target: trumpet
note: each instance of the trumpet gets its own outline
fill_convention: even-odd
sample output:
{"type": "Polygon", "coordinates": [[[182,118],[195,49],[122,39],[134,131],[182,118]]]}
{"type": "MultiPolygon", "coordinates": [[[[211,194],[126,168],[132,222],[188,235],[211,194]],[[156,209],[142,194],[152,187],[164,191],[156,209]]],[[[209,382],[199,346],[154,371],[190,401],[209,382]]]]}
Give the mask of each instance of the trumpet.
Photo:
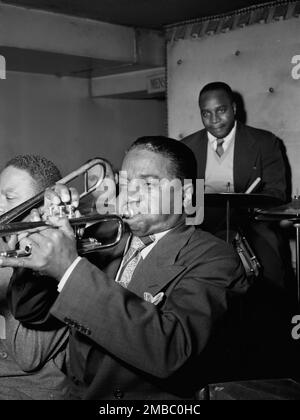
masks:
{"type": "MultiPolygon", "coordinates": [[[[84,175],[84,191],[80,195],[80,199],[91,193],[97,189],[100,185],[105,177],[106,171],[105,161],[99,158],[96,158],[85,164],[76,170],[72,172],[65,177],[55,183],[58,184],[66,184],[72,181],[77,178],[81,175],[84,175]],[[96,183],[91,187],[88,186],[88,171],[98,165],[102,170],[96,183]]],[[[25,216],[34,208],[38,207],[43,203],[45,190],[38,193],[38,194],[17,206],[0,216],[0,226],[12,222],[25,216]]]]}
{"type": "MultiPolygon", "coordinates": [[[[124,228],[124,224],[122,218],[117,215],[103,215],[96,213],[78,217],[74,217],[73,208],[69,205],[58,206],[60,211],[61,216],[67,216],[72,227],[74,227],[74,233],[77,240],[77,249],[80,255],[97,250],[114,246],[119,242],[123,234],[124,228]],[[94,237],[86,238],[80,233],[84,229],[86,224],[95,224],[103,224],[102,232],[109,230],[113,235],[105,240],[100,240],[94,237]]],[[[26,216],[33,208],[40,206],[43,202],[45,190],[35,196],[0,216],[0,237],[28,231],[45,226],[49,226],[48,221],[26,222],[18,221],[22,217],[26,216]]],[[[82,175],[84,176],[84,191],[79,195],[81,199],[94,191],[99,187],[106,175],[106,161],[99,158],[97,158],[90,161],[57,182],[56,184],[67,184],[82,175]],[[98,165],[101,169],[97,182],[91,186],[88,185],[88,171],[98,165]]],[[[30,246],[26,246],[24,250],[9,250],[0,252],[0,257],[23,257],[30,256],[31,252],[30,246]]]]}
{"type": "MultiPolygon", "coordinates": [[[[97,213],[92,214],[74,218],[70,218],[69,222],[75,230],[75,236],[77,236],[77,250],[80,255],[102,249],[114,246],[120,241],[124,231],[124,226],[123,219],[117,215],[101,215],[97,213]],[[106,241],[100,241],[93,237],[83,238],[81,234],[79,234],[80,228],[89,223],[95,223],[112,224],[109,228],[112,234],[106,241]]],[[[6,225],[0,225],[0,237],[28,231],[36,229],[40,227],[53,227],[46,221],[38,221],[36,222],[20,222],[10,223],[6,225]]],[[[11,250],[0,252],[0,257],[25,257],[31,255],[31,250],[30,246],[26,246],[24,250],[11,250]]]]}

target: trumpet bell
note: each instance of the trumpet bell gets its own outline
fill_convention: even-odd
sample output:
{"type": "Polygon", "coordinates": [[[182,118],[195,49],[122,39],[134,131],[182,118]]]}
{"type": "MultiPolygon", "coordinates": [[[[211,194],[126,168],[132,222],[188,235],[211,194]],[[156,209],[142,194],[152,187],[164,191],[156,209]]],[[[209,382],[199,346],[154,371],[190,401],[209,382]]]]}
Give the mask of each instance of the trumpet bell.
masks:
{"type": "MultiPolygon", "coordinates": [[[[82,255],[93,252],[95,251],[112,247],[118,244],[123,236],[124,230],[124,225],[123,221],[119,216],[113,215],[109,215],[100,217],[99,214],[95,223],[88,223],[85,228],[82,237],[78,238],[77,248],[79,255],[82,255]]],[[[93,218],[90,216],[90,220],[93,218]]]]}

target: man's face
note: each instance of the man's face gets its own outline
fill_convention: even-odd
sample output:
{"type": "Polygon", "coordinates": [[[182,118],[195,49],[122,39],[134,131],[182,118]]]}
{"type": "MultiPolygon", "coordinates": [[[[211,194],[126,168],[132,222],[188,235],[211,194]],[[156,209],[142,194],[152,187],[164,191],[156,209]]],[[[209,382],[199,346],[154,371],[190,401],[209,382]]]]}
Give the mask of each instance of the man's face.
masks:
{"type": "MultiPolygon", "coordinates": [[[[174,178],[170,170],[171,164],[169,159],[157,153],[141,148],[137,148],[129,151],[125,157],[120,174],[119,183],[119,201],[118,205],[120,212],[126,215],[126,222],[133,233],[138,236],[142,236],[165,231],[176,225],[184,215],[174,213],[174,197],[182,197],[182,191],[181,182],[176,183],[175,188],[170,190],[170,183],[174,178]]],[[[180,204],[182,211],[182,198],[180,204]]]]}
{"type": "Polygon", "coordinates": [[[20,169],[12,166],[9,166],[3,170],[0,175],[0,215],[8,211],[22,203],[35,195],[37,187],[35,182],[29,173],[25,170],[20,169]]]}
{"type": "Polygon", "coordinates": [[[201,95],[199,103],[202,121],[207,131],[217,138],[223,138],[227,136],[233,128],[235,120],[236,107],[235,103],[231,102],[230,98],[226,92],[222,90],[217,90],[215,91],[207,92],[201,95]]]}

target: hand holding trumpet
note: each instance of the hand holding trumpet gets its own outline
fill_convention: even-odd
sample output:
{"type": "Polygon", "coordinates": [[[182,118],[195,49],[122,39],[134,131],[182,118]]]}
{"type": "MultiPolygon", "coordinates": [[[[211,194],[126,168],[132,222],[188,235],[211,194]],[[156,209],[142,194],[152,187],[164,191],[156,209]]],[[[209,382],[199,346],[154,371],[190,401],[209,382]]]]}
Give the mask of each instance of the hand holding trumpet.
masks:
{"type": "Polygon", "coordinates": [[[111,179],[108,162],[100,158],[96,158],[91,160],[59,181],[55,185],[0,216],[0,237],[11,235],[11,250],[0,256],[0,267],[26,267],[60,279],[67,267],[72,263],[79,253],[82,254],[116,245],[120,240],[123,233],[123,223],[121,218],[113,214],[105,215],[101,212],[87,215],[81,217],[78,210],[79,200],[89,194],[95,192],[106,176],[111,179]],[[93,237],[80,239],[84,225],[100,222],[112,222],[113,239],[109,238],[104,242],[93,237]],[[75,179],[80,175],[84,175],[84,192],[80,194],[73,188],[68,188],[65,184],[75,179]],[[66,208],[71,208],[69,222],[64,216],[65,210],[60,207],[58,213],[60,217],[56,217],[56,212],[50,211],[62,205],[66,208]],[[27,214],[29,210],[42,204],[44,200],[44,205],[37,210],[32,210],[29,216],[21,222],[15,222],[16,218],[20,220],[20,216],[27,214]],[[76,242],[71,226],[75,226],[76,232],[80,240],[76,242]],[[20,244],[20,249],[15,249],[16,244],[20,244]],[[97,169],[97,176],[92,173],[97,169]]]}
{"type": "MultiPolygon", "coordinates": [[[[27,246],[31,246],[31,255],[27,257],[15,258],[4,257],[0,258],[0,267],[20,267],[29,268],[60,280],[67,269],[78,256],[74,234],[73,230],[66,217],[60,218],[53,216],[47,220],[47,227],[39,227],[28,232],[25,237],[19,238],[22,249],[27,246]]],[[[53,205],[66,204],[72,204],[72,206],[77,207],[79,202],[79,197],[77,191],[69,188],[61,184],[57,184],[53,190],[47,189],[45,193],[45,199],[44,212],[49,207],[53,205]]],[[[31,211],[30,218],[31,221],[42,221],[41,216],[38,210],[35,209],[31,211]]]]}

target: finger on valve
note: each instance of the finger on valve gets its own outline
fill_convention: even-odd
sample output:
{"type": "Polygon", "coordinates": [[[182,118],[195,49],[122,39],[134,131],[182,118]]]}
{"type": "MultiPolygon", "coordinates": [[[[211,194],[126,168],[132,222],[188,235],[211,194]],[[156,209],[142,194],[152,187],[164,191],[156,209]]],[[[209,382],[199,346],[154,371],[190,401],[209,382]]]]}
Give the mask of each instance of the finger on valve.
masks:
{"type": "Polygon", "coordinates": [[[75,215],[75,210],[79,204],[79,194],[75,188],[69,188],[62,184],[56,184],[53,189],[46,189],[44,198],[43,215],[43,220],[47,220],[50,216],[57,216],[62,217],[66,216],[69,218],[77,217],[75,215]]]}

